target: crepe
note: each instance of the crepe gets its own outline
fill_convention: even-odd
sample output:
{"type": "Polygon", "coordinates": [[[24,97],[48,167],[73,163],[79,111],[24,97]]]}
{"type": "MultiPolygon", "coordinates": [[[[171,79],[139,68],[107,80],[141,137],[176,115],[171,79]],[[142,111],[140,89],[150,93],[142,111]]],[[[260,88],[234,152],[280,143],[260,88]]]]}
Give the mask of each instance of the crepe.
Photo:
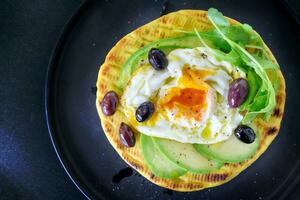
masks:
{"type": "MultiPolygon", "coordinates": [[[[111,144],[123,160],[147,179],[156,184],[163,187],[178,191],[195,191],[220,185],[232,179],[254,162],[266,150],[278,133],[280,128],[280,124],[283,116],[285,100],[285,80],[279,69],[278,72],[279,88],[276,94],[276,106],[273,113],[268,121],[264,121],[260,118],[255,119],[254,122],[260,133],[260,144],[255,154],[248,160],[238,163],[226,163],[219,169],[209,173],[203,174],[198,174],[189,172],[184,175],[174,179],[164,179],[154,175],[147,166],[142,155],[139,141],[140,133],[135,132],[136,142],[135,146],[131,148],[127,148],[120,142],[119,135],[119,129],[121,122],[129,122],[125,115],[124,116],[122,105],[118,105],[116,113],[112,116],[104,116],[101,110],[101,101],[107,91],[114,90],[120,98],[123,92],[118,89],[116,83],[119,77],[121,66],[131,55],[142,47],[150,43],[161,39],[175,37],[184,34],[175,30],[194,31],[195,28],[200,31],[208,31],[214,29],[207,17],[207,11],[195,10],[181,10],[161,17],[135,30],[124,37],[112,48],[106,57],[105,62],[101,65],[98,76],[97,85],[97,94],[96,105],[101,121],[102,127],[107,138],[111,144]]],[[[237,24],[240,22],[227,18],[231,24],[237,24]]],[[[277,63],[270,50],[267,48],[268,53],[273,60],[277,63]]]]}

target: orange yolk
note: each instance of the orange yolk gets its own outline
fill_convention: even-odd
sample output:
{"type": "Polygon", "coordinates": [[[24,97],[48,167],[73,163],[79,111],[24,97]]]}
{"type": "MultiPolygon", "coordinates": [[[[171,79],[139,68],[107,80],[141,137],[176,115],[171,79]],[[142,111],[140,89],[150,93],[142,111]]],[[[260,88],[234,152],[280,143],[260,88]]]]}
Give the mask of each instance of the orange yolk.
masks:
{"type": "MultiPolygon", "coordinates": [[[[199,90],[192,88],[185,88],[179,90],[179,95],[174,96],[164,105],[169,106],[170,106],[176,103],[190,107],[196,106],[199,105],[203,105],[206,95],[206,91],[204,90],[199,90]]],[[[178,95],[178,92],[174,92],[177,93],[178,95]]],[[[174,90],[176,90],[175,88],[174,90]]],[[[171,91],[170,92],[171,94],[171,91]]]]}
{"type": "Polygon", "coordinates": [[[201,122],[202,117],[202,113],[206,110],[207,106],[207,94],[209,90],[209,86],[203,80],[206,76],[213,75],[215,72],[211,70],[197,70],[191,69],[188,65],[183,68],[183,72],[182,76],[178,79],[178,87],[169,88],[166,93],[164,97],[159,100],[156,105],[156,111],[151,118],[144,122],[148,126],[154,126],[159,117],[160,113],[165,119],[169,120],[166,110],[177,110],[177,112],[174,112],[174,118],[183,117],[189,119],[193,119],[201,122]]]}
{"type": "Polygon", "coordinates": [[[172,110],[175,106],[178,110],[175,114],[174,112],[175,117],[178,117],[183,116],[187,118],[192,118],[198,121],[200,121],[202,116],[202,111],[205,110],[206,106],[206,100],[207,90],[201,90],[193,88],[186,88],[182,89],[178,88],[173,88],[169,90],[168,89],[168,93],[165,97],[166,101],[160,106],[172,110]]]}
{"type": "Polygon", "coordinates": [[[202,113],[206,110],[207,104],[206,100],[207,98],[207,94],[209,90],[209,86],[204,82],[203,78],[209,75],[212,75],[216,72],[209,70],[194,70],[187,66],[183,67],[183,73],[178,82],[178,87],[171,88],[167,91],[165,95],[158,103],[158,110],[165,110],[159,108],[165,108],[172,111],[174,107],[178,111],[174,114],[175,118],[182,116],[189,119],[194,119],[200,121],[202,117],[202,113]]]}

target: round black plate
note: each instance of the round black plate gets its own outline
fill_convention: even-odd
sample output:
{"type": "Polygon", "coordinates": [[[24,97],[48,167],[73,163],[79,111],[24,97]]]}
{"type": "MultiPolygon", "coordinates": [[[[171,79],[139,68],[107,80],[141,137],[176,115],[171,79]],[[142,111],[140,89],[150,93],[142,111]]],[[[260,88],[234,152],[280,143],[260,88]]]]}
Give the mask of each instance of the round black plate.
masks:
{"type": "Polygon", "coordinates": [[[268,1],[257,3],[250,1],[202,1],[198,0],[174,1],[148,1],[132,0],[130,1],[89,1],[84,3],[72,18],[66,27],[53,54],[49,68],[46,87],[46,113],[50,135],[58,156],[67,173],[84,195],[94,199],[167,199],[231,199],[275,199],[287,197],[295,188],[299,187],[299,148],[300,134],[298,130],[300,107],[299,87],[300,83],[300,58],[298,49],[300,45],[300,31],[296,24],[278,2],[268,1]],[[211,7],[216,7],[226,15],[243,22],[249,23],[260,33],[275,55],[285,76],[287,84],[287,99],[285,113],[279,136],[275,140],[265,153],[252,165],[233,180],[222,186],[197,192],[187,193],[172,192],[159,187],[151,183],[130,169],[114,150],[106,138],[101,128],[95,105],[95,86],[99,66],[103,61],[110,48],[123,36],[138,27],[160,16],[162,11],[167,12],[186,8],[193,9],[207,9],[211,7]]]}

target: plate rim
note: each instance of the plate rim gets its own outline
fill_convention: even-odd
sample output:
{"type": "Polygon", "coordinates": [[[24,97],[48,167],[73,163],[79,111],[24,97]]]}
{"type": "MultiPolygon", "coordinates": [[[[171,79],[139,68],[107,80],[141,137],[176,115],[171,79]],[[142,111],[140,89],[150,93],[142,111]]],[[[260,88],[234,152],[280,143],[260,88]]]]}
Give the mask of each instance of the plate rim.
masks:
{"type": "MultiPolygon", "coordinates": [[[[77,188],[84,196],[87,199],[92,199],[90,193],[84,188],[79,179],[75,174],[70,168],[63,157],[62,152],[57,142],[55,130],[55,125],[54,115],[52,111],[51,112],[52,107],[50,102],[53,97],[51,97],[52,92],[55,87],[52,83],[55,76],[55,72],[57,69],[58,64],[62,55],[63,50],[66,42],[66,39],[79,18],[83,14],[85,10],[93,0],[83,0],[83,2],[77,7],[73,13],[68,19],[63,27],[55,44],[55,47],[51,53],[51,54],[47,68],[45,84],[45,92],[44,101],[45,115],[48,132],[52,145],[55,151],[57,157],[61,165],[69,178],[77,188]]],[[[101,199],[105,199],[102,196],[101,199]]]]}
{"type": "MultiPolygon", "coordinates": [[[[48,64],[47,69],[45,83],[44,100],[45,106],[44,104],[46,122],[49,136],[57,157],[61,165],[68,176],[73,183],[86,199],[94,199],[93,195],[84,187],[82,183],[78,177],[68,165],[62,154],[62,152],[56,138],[55,124],[55,117],[53,111],[51,111],[51,95],[52,91],[56,87],[52,84],[55,76],[55,72],[58,68],[57,66],[62,56],[62,52],[64,48],[67,38],[74,25],[76,25],[77,21],[93,1],[94,0],[83,0],[73,13],[68,19],[62,29],[51,53],[48,64]]],[[[300,180],[300,175],[297,176],[298,172],[300,169],[300,160],[298,160],[289,174],[277,188],[273,191],[267,199],[280,198],[280,199],[286,197],[300,180]],[[295,179],[291,179],[294,175],[295,179]]],[[[100,199],[107,199],[102,195],[100,195],[100,199]]]]}

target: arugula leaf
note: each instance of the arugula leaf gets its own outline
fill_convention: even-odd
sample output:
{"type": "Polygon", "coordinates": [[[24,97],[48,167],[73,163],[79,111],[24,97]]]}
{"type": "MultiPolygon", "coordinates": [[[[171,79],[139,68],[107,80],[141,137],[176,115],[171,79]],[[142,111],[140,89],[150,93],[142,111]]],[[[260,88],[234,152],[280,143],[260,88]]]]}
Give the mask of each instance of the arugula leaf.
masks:
{"type": "Polygon", "coordinates": [[[263,69],[267,70],[265,69],[279,69],[279,66],[270,60],[268,59],[266,59],[256,55],[253,55],[253,56],[260,64],[263,68],[263,69]]]}
{"type": "Polygon", "coordinates": [[[247,73],[247,79],[249,90],[246,100],[244,102],[240,107],[241,112],[242,111],[251,109],[250,108],[251,104],[257,93],[261,84],[261,80],[254,71],[253,69],[249,69],[247,73]]]}
{"type": "Polygon", "coordinates": [[[257,113],[247,113],[244,117],[242,121],[243,124],[249,124],[254,120],[257,115],[257,113]]]}
{"type": "MultiPolygon", "coordinates": [[[[229,53],[231,50],[231,48],[229,44],[221,37],[220,36],[216,31],[214,31],[211,33],[211,37],[203,37],[209,39],[212,44],[217,48],[222,51],[226,53],[229,53]]],[[[202,33],[198,33],[201,35],[202,37],[202,33]]]]}
{"type": "MultiPolygon", "coordinates": [[[[256,59],[245,50],[244,49],[240,49],[241,47],[236,50],[240,53],[241,57],[246,64],[254,69],[257,75],[261,78],[262,82],[260,90],[263,91],[267,91],[268,95],[267,93],[268,98],[267,99],[267,103],[265,107],[260,109],[261,110],[253,109],[256,107],[251,108],[249,112],[258,113],[262,113],[270,111],[268,110],[273,110],[274,107],[276,103],[275,94],[275,92],[271,82],[268,77],[267,74],[263,68],[259,63],[259,62],[255,60],[256,59]]],[[[262,95],[263,94],[260,94],[255,97],[254,101],[262,95]]]]}
{"type": "Polygon", "coordinates": [[[270,60],[272,60],[271,59],[266,50],[266,46],[263,40],[258,33],[255,32],[250,25],[246,24],[243,24],[242,26],[245,31],[249,34],[250,38],[249,44],[247,46],[251,48],[255,48],[260,50],[262,54],[262,57],[264,57],[270,60]]]}
{"type": "MultiPolygon", "coordinates": [[[[226,27],[222,27],[220,28],[223,33],[231,40],[239,44],[244,45],[248,44],[250,42],[251,36],[249,33],[244,30],[242,26],[238,25],[233,25],[226,27]]],[[[217,30],[216,32],[218,33],[217,30]]]]}
{"type": "Polygon", "coordinates": [[[230,24],[228,20],[223,16],[223,14],[216,9],[215,8],[211,8],[209,9],[208,10],[208,14],[209,18],[213,20],[218,26],[229,26],[230,24]]]}
{"type": "Polygon", "coordinates": [[[261,45],[263,42],[262,38],[256,33],[250,25],[246,24],[242,24],[241,26],[245,32],[247,32],[250,37],[251,44],[257,44],[261,45]]]}
{"type": "Polygon", "coordinates": [[[235,65],[239,65],[240,63],[240,58],[238,54],[234,51],[232,50],[228,53],[224,53],[224,52],[217,49],[211,48],[205,41],[205,40],[197,30],[198,29],[194,29],[196,35],[199,39],[203,46],[207,48],[209,52],[219,60],[223,60],[231,63],[235,65]]]}
{"type": "MultiPolygon", "coordinates": [[[[276,102],[275,95],[275,91],[271,82],[268,77],[268,76],[263,67],[256,59],[239,44],[229,38],[223,33],[221,29],[222,29],[220,21],[222,21],[220,18],[223,18],[223,21],[227,21],[223,15],[215,9],[207,11],[209,12],[208,17],[211,22],[217,31],[221,36],[231,47],[234,50],[238,53],[245,64],[254,69],[257,75],[261,78],[262,82],[261,87],[259,91],[253,101],[251,107],[245,117],[248,115],[250,115],[269,112],[275,108],[276,102]]],[[[255,35],[256,34],[249,25],[244,25],[244,29],[249,32],[250,32],[253,38],[258,41],[260,40],[260,37],[255,35]]],[[[245,119],[250,118],[249,116],[245,119]]]]}
{"type": "Polygon", "coordinates": [[[266,105],[268,101],[268,91],[264,90],[260,88],[260,89],[257,93],[255,100],[250,106],[250,110],[253,112],[255,111],[259,111],[263,108],[267,106],[266,105]]]}

